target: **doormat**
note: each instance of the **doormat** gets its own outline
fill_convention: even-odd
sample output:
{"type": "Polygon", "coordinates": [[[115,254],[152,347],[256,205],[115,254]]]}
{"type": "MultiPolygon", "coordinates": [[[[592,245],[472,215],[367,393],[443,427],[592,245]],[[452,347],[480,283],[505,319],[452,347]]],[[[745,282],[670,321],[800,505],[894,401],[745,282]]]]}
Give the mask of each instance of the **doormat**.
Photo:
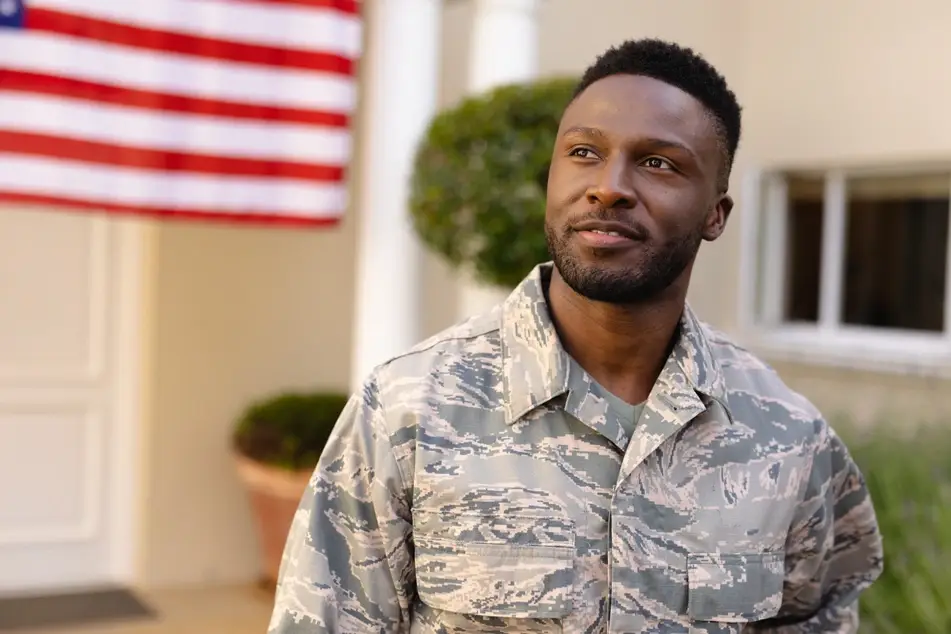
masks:
{"type": "Polygon", "coordinates": [[[26,632],[32,629],[47,628],[70,628],[116,621],[156,618],[155,611],[128,590],[120,588],[52,595],[0,598],[0,632],[26,632]]]}

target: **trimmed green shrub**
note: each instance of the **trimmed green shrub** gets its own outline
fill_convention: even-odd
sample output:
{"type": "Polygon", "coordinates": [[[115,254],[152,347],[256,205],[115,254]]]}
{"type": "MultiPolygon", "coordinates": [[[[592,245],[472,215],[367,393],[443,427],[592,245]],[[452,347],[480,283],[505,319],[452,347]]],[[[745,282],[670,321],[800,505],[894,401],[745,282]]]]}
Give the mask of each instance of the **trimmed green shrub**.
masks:
{"type": "Polygon", "coordinates": [[[549,259],[543,228],[548,171],[561,114],[571,99],[576,79],[556,78],[531,83],[505,86],[469,98],[434,117],[416,154],[411,187],[410,211],[416,231],[424,243],[454,266],[468,269],[483,282],[509,288],[515,287],[535,265],[549,259]]]}

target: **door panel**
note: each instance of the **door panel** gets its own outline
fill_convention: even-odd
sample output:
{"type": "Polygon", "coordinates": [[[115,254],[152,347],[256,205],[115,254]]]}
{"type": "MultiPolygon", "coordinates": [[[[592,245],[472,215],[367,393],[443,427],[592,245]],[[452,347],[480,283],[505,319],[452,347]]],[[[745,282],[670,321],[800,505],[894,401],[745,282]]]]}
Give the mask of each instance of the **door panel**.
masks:
{"type": "Polygon", "coordinates": [[[110,548],[109,458],[114,450],[113,403],[112,333],[117,318],[115,256],[117,245],[111,219],[72,213],[4,208],[0,210],[0,592],[99,584],[110,580],[115,549],[110,548]]]}

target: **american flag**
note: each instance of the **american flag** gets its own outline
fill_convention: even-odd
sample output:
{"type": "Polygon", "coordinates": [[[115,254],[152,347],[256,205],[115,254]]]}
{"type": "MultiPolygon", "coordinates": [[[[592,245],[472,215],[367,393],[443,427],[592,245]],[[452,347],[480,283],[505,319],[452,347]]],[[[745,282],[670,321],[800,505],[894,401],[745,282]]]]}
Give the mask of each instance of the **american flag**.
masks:
{"type": "Polygon", "coordinates": [[[350,119],[356,103],[355,68],[362,44],[359,0],[0,0],[0,201],[122,213],[306,225],[332,224],[340,218],[347,202],[345,174],[351,155],[350,119]]]}

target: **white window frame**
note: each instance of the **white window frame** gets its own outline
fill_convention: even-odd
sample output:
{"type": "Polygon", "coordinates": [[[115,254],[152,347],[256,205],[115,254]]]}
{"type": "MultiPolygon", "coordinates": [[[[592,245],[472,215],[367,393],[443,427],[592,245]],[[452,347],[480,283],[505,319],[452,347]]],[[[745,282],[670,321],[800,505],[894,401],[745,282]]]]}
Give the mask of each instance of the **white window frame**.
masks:
{"type": "Polygon", "coordinates": [[[951,377],[951,234],[946,249],[944,332],[933,333],[842,324],[840,315],[847,230],[847,182],[849,178],[874,174],[889,176],[945,171],[949,174],[949,193],[951,189],[951,165],[911,166],[890,170],[846,169],[825,170],[822,260],[820,279],[819,319],[815,324],[784,323],[782,314],[786,265],[786,174],[796,169],[747,169],[740,197],[741,246],[738,314],[741,337],[754,350],[773,359],[867,370],[951,377]]]}

